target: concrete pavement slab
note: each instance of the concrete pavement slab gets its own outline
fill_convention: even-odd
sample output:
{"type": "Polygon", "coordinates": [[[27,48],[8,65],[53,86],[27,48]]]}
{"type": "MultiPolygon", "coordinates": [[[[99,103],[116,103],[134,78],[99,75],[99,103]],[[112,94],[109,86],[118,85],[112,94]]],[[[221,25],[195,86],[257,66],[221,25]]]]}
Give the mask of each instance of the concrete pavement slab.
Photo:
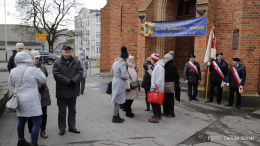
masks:
{"type": "MultiPolygon", "coordinates": [[[[58,123],[58,109],[55,96],[55,82],[50,70],[47,84],[50,91],[52,105],[48,107],[47,111],[48,115],[48,119],[46,132],[50,137],[46,139],[39,137],[39,144],[43,146],[61,146],[66,145],[83,146],[121,145],[148,146],[183,146],[194,145],[198,146],[233,145],[260,145],[259,137],[260,129],[260,119],[247,115],[247,112],[255,111],[255,109],[246,109],[239,110],[221,105],[213,104],[205,104],[201,98],[199,102],[193,101],[189,103],[187,93],[182,92],[181,98],[181,102],[176,102],[175,111],[176,117],[172,118],[163,117],[160,123],[153,124],[146,121],[153,115],[151,111],[145,111],[145,95],[142,89],[139,95],[139,98],[133,102],[132,109],[136,116],[133,118],[127,118],[122,110],[120,110],[120,116],[126,120],[124,123],[117,124],[112,122],[113,105],[110,102],[110,95],[105,94],[107,83],[113,79],[109,77],[88,76],[86,83],[85,93],[77,98],[77,107],[76,128],[82,132],[80,134],[76,134],[66,131],[65,136],[59,136],[58,123]],[[254,140],[246,140],[238,141],[234,140],[208,141],[201,139],[201,135],[205,136],[226,136],[228,137],[245,135],[254,137],[254,140]]],[[[16,129],[17,123],[17,117],[15,113],[7,113],[5,112],[0,120],[0,146],[12,146],[17,144],[17,133],[16,129]]],[[[25,128],[25,137],[28,142],[30,138],[27,126],[25,128]]]]}

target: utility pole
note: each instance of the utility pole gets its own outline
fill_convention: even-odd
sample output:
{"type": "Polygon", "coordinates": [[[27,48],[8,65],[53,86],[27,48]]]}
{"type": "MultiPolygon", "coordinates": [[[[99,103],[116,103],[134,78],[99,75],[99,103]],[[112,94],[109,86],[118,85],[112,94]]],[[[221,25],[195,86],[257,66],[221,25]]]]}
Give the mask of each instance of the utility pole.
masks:
{"type": "Polygon", "coordinates": [[[6,0],[4,0],[4,4],[5,16],[5,44],[6,58],[6,62],[7,60],[7,39],[6,26],[6,0]]]}

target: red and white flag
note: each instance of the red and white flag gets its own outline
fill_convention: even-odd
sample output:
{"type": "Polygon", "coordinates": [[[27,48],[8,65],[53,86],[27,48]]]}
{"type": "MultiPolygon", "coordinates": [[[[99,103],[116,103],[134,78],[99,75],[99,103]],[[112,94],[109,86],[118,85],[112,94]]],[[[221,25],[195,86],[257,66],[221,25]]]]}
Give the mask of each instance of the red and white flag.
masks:
{"type": "Polygon", "coordinates": [[[213,27],[212,31],[210,33],[208,41],[207,49],[205,54],[204,63],[205,65],[207,62],[211,62],[211,59],[216,59],[216,54],[218,53],[217,44],[217,40],[215,34],[215,27],[211,25],[210,24],[209,28],[213,27]],[[210,47],[211,49],[211,55],[210,52],[210,47]],[[209,53],[210,55],[210,61],[209,58],[209,53]],[[211,37],[212,35],[212,39],[211,37]],[[210,43],[211,41],[211,45],[210,43]]]}

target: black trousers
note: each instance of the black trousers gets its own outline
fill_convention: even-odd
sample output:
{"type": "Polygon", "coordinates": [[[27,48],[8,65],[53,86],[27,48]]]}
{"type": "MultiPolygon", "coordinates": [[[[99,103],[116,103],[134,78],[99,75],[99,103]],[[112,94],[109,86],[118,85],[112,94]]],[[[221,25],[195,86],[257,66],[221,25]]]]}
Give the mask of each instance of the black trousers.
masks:
{"type": "Polygon", "coordinates": [[[58,118],[58,122],[59,130],[65,130],[66,128],[66,112],[68,106],[68,123],[69,129],[75,129],[76,127],[75,128],[76,122],[76,101],[77,97],[72,97],[74,98],[57,98],[57,103],[59,110],[58,118]]]}
{"type": "Polygon", "coordinates": [[[125,104],[124,102],[126,113],[130,113],[131,112],[131,108],[133,101],[134,100],[126,100],[125,104]]]}
{"type": "Polygon", "coordinates": [[[233,105],[234,97],[234,93],[236,92],[237,97],[237,101],[236,105],[239,106],[241,105],[241,93],[240,95],[238,87],[230,87],[230,91],[229,102],[230,105],[233,105]]]}
{"type": "Polygon", "coordinates": [[[217,102],[221,102],[222,98],[222,93],[221,82],[210,81],[210,95],[209,100],[212,101],[213,101],[214,91],[215,93],[215,88],[217,85],[217,92],[218,90],[217,98],[217,102]]]}
{"type": "Polygon", "coordinates": [[[150,108],[150,104],[151,103],[147,102],[147,95],[149,90],[150,92],[150,89],[145,89],[146,98],[145,96],[146,103],[146,107],[149,108],[150,108]]]}
{"type": "Polygon", "coordinates": [[[80,93],[83,94],[84,93],[85,85],[85,79],[81,79],[80,83],[81,85],[80,93]]]}
{"type": "MultiPolygon", "coordinates": [[[[41,131],[45,131],[46,130],[47,118],[47,105],[46,107],[42,107],[42,112],[43,114],[41,116],[42,120],[41,127],[41,131]]],[[[31,117],[29,117],[28,120],[28,125],[29,133],[31,133],[33,126],[33,122],[31,117]]]]}
{"type": "Polygon", "coordinates": [[[188,83],[188,94],[189,98],[193,99],[196,98],[197,94],[198,87],[198,83],[188,83]],[[193,95],[192,92],[192,86],[193,88],[193,95]]]}
{"type": "Polygon", "coordinates": [[[157,104],[155,104],[151,103],[152,107],[152,108],[154,115],[155,118],[159,118],[160,115],[161,117],[161,105],[157,104]]]}

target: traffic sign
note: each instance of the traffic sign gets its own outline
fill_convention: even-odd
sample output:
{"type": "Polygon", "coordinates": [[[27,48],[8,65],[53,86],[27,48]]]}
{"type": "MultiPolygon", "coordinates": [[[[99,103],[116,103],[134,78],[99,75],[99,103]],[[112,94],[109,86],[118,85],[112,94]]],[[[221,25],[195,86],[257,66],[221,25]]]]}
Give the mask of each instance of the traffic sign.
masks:
{"type": "Polygon", "coordinates": [[[42,41],[46,40],[46,34],[37,34],[37,41],[42,41]]]}

